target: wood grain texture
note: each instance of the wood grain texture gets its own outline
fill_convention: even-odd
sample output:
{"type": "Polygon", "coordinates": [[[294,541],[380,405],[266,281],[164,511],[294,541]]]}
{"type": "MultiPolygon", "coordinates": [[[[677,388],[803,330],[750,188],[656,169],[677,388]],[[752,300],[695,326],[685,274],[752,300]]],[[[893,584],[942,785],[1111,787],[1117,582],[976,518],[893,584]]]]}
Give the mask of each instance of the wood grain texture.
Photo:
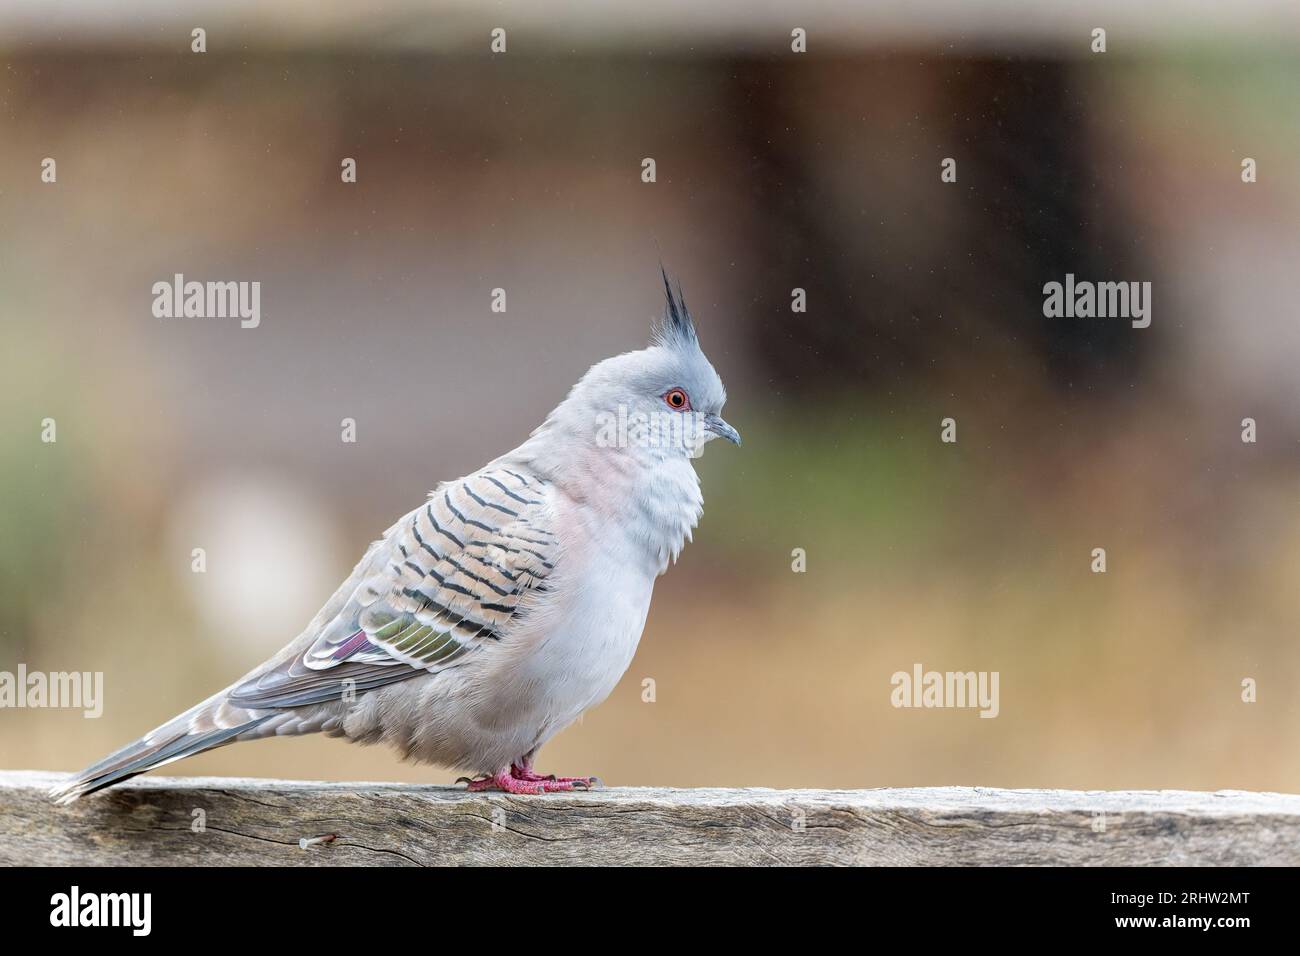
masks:
{"type": "Polygon", "coordinates": [[[1232,791],[1213,793],[1171,791],[1093,792],[943,788],[826,791],[816,790],[611,788],[585,793],[523,797],[469,793],[449,787],[370,783],[322,783],[230,778],[141,778],[65,807],[54,806],[45,793],[61,776],[43,771],[0,772],[0,863],[7,865],[543,865],[548,864],[713,865],[1299,865],[1300,861],[1300,796],[1232,791]],[[333,841],[302,848],[299,841],[331,834],[333,841]]]}

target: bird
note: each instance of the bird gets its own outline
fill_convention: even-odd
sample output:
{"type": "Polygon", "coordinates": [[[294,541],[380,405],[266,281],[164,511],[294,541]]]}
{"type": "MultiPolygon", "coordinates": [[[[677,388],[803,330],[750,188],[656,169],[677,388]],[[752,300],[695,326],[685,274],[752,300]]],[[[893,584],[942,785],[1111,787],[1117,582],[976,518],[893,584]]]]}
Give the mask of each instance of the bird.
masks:
{"type": "Polygon", "coordinates": [[[702,515],[703,497],[694,461],[714,437],[741,445],[740,434],[722,418],[726,389],[701,347],[679,283],[675,292],[661,263],[665,304],[647,347],[596,362],[522,444],[465,477],[441,483],[367,549],[354,570],[295,640],[233,684],[50,790],[62,804],[150,770],[235,741],[319,733],[363,744],[386,743],[407,759],[472,773],[456,780],[470,790],[532,795],[597,787],[598,777],[543,774],[534,769],[537,752],[547,741],[609,695],[629,666],[644,630],[655,581],[676,561],[702,515]]]}

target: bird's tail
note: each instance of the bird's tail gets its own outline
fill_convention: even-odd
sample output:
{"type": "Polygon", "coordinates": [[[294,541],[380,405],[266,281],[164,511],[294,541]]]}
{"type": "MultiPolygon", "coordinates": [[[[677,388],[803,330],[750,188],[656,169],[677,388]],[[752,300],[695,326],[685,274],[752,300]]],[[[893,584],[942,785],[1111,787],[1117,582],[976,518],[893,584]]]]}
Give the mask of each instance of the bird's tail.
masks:
{"type": "Polygon", "coordinates": [[[230,705],[222,692],[87,768],[50,791],[50,796],[60,804],[70,803],[80,797],[160,766],[231,742],[253,731],[275,714],[250,712],[230,705]]]}

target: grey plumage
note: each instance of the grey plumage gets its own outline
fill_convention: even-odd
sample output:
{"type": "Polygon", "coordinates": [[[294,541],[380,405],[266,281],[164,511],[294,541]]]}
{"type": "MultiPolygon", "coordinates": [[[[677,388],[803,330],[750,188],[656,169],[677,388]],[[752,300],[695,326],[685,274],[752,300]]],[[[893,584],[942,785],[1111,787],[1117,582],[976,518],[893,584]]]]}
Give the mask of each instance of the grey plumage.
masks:
{"type": "Polygon", "coordinates": [[[295,641],[233,685],[72,778],[54,794],[67,801],[189,755],[241,740],[319,732],[363,743],[386,742],[410,758],[484,773],[480,784],[531,794],[568,785],[532,773],[532,757],[544,742],[609,693],[630,662],[643,628],[655,579],[679,553],[701,513],[702,497],[691,460],[708,440],[719,435],[739,444],[738,434],[720,416],[726,390],[702,352],[680,288],[675,296],[664,272],[665,315],[650,347],[598,362],[522,445],[469,476],[442,484],[371,546],[348,578],[295,641]],[[643,432],[609,441],[608,423],[657,415],[699,427],[673,430],[669,442],[647,440],[643,432]]]}

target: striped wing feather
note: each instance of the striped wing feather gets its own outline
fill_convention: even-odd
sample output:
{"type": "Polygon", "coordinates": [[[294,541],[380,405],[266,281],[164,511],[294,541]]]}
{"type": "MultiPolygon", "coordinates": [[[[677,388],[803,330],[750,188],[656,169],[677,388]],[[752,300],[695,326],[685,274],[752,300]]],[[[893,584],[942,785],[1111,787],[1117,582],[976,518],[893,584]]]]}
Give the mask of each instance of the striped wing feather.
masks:
{"type": "Polygon", "coordinates": [[[352,596],[304,652],[236,687],[229,696],[231,703],[250,709],[299,706],[339,699],[346,689],[359,692],[451,666],[507,638],[507,625],[521,614],[521,604],[530,593],[544,591],[557,554],[545,480],[498,466],[437,488],[425,505],[404,517],[372,548],[363,562],[364,572],[352,596]]]}

